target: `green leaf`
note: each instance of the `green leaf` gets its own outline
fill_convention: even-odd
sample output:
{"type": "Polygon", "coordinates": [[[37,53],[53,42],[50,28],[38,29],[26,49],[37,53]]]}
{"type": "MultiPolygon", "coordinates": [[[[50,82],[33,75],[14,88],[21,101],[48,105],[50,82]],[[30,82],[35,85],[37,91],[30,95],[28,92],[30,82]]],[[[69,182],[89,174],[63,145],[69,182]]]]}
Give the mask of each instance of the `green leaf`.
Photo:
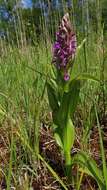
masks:
{"type": "Polygon", "coordinates": [[[78,81],[72,81],[69,86],[69,90],[68,92],[64,92],[63,95],[59,109],[55,117],[55,122],[56,122],[58,126],[57,131],[57,137],[60,137],[61,141],[63,144],[63,149],[66,159],[66,164],[70,163],[71,161],[70,151],[73,145],[75,137],[75,131],[71,118],[73,115],[75,111],[77,104],[79,96],[80,86],[80,82],[78,81]]]}
{"type": "Polygon", "coordinates": [[[52,79],[51,79],[49,83],[54,90],[57,95],[58,88],[58,84],[57,86],[56,80],[52,79]]]}
{"type": "Polygon", "coordinates": [[[57,95],[55,90],[48,82],[47,84],[47,88],[49,103],[51,108],[53,112],[56,110],[58,110],[59,106],[58,105],[57,95]]]}
{"type": "Polygon", "coordinates": [[[55,67],[54,68],[54,64],[53,67],[51,64],[50,70],[50,74],[51,78],[55,79],[57,75],[57,71],[55,67]]]}
{"type": "Polygon", "coordinates": [[[66,121],[69,117],[73,117],[74,112],[75,112],[79,97],[80,87],[80,81],[75,81],[77,80],[73,81],[72,81],[69,86],[69,90],[68,92],[64,92],[61,103],[57,116],[59,121],[59,123],[61,126],[62,129],[66,122],[68,121],[66,121]]]}
{"type": "Polygon", "coordinates": [[[75,131],[74,126],[71,119],[69,118],[70,119],[66,120],[66,125],[63,130],[63,138],[64,152],[67,157],[68,155],[66,154],[70,154],[71,149],[74,143],[75,137],[75,131]]]}
{"type": "Polygon", "coordinates": [[[68,118],[66,121],[65,125],[63,129],[62,135],[64,136],[62,137],[63,143],[63,149],[65,158],[66,174],[69,180],[71,179],[71,165],[72,161],[71,156],[71,149],[74,143],[75,137],[75,131],[74,126],[72,122],[71,118],[68,118]]]}
{"type": "Polygon", "coordinates": [[[102,172],[98,167],[95,161],[88,155],[86,154],[88,153],[82,152],[78,152],[80,153],[76,153],[78,154],[74,156],[73,161],[73,165],[74,163],[79,164],[83,169],[85,173],[86,171],[86,174],[91,175],[96,181],[101,188],[102,190],[105,189],[104,179],[103,176],[102,172]]]}
{"type": "Polygon", "coordinates": [[[102,136],[101,129],[98,116],[97,109],[95,105],[95,111],[97,122],[97,123],[99,134],[100,145],[102,160],[103,170],[103,174],[105,182],[106,188],[107,190],[107,170],[106,159],[104,149],[103,141],[102,136]]]}
{"type": "Polygon", "coordinates": [[[56,141],[59,146],[59,148],[60,146],[63,151],[63,144],[61,139],[59,133],[55,132],[54,135],[56,141]]]}
{"type": "Polygon", "coordinates": [[[79,81],[84,80],[90,80],[96,82],[100,82],[100,80],[93,76],[87,73],[83,73],[78,75],[74,77],[73,77],[71,81],[76,80],[81,80],[79,81]]]}
{"type": "Polygon", "coordinates": [[[69,102],[69,113],[71,116],[72,118],[76,110],[77,104],[79,99],[80,87],[81,89],[80,81],[74,80],[75,81],[71,81],[69,85],[69,95],[71,92],[71,98],[69,102]]]}

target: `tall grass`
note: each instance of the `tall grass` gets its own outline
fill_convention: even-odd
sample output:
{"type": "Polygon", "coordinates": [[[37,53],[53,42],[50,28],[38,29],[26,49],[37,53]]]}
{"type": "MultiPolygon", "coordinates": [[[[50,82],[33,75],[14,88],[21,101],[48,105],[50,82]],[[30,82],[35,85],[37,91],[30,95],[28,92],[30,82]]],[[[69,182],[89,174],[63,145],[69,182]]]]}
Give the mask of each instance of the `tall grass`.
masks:
{"type": "MultiPolygon", "coordinates": [[[[45,88],[47,78],[50,72],[51,62],[51,48],[53,39],[49,36],[55,36],[54,26],[52,29],[53,19],[51,15],[51,35],[47,28],[47,24],[46,19],[44,22],[44,14],[41,20],[41,31],[43,31],[39,43],[35,32],[33,36],[34,45],[27,44],[24,22],[21,18],[21,12],[17,12],[18,18],[18,25],[14,23],[17,45],[9,41],[9,35],[8,38],[8,42],[4,39],[0,39],[0,51],[1,55],[0,60],[0,127],[2,131],[6,129],[6,136],[5,140],[6,146],[2,145],[9,152],[9,159],[5,167],[1,164],[0,169],[0,174],[3,171],[7,185],[7,190],[11,189],[12,185],[20,188],[20,181],[23,169],[25,166],[28,173],[30,172],[30,176],[34,176],[38,177],[38,171],[39,159],[45,163],[39,155],[39,139],[41,126],[45,121],[40,122],[44,116],[50,112],[50,110],[47,99],[47,94],[45,88]]],[[[63,2],[64,12],[69,11],[76,29],[77,33],[78,45],[83,38],[87,38],[84,46],[80,51],[74,65],[73,75],[84,72],[89,73],[97,78],[101,81],[101,85],[87,81],[81,91],[77,112],[74,119],[74,123],[78,126],[78,113],[80,112],[82,130],[81,128],[81,136],[76,138],[81,142],[79,142],[81,149],[85,151],[87,148],[90,153],[89,144],[90,134],[96,119],[95,113],[93,110],[93,99],[95,99],[97,104],[99,104],[97,112],[99,115],[103,105],[103,113],[106,114],[106,107],[107,93],[105,80],[107,80],[105,67],[106,63],[105,52],[106,51],[104,43],[103,29],[101,23],[101,4],[99,0],[95,0],[94,6],[96,7],[97,29],[97,33],[94,31],[92,21],[89,14],[89,0],[85,1],[82,1],[81,12],[81,29],[83,30],[78,32],[79,26],[75,23],[79,22],[76,19],[75,14],[77,14],[78,9],[75,8],[75,1],[73,1],[73,9],[69,10],[63,2]]],[[[54,172],[47,163],[45,165],[64,188],[67,189],[63,183],[54,172]]],[[[77,188],[79,190],[81,186],[83,175],[78,173],[79,183],[74,180],[74,184],[77,188]]],[[[54,22],[56,29],[62,15],[59,11],[54,22]]],[[[32,177],[25,183],[27,184],[25,188],[30,188],[31,181],[33,177],[32,177]]],[[[0,135],[4,138],[4,133],[0,135]]],[[[53,14],[57,14],[54,10],[53,14]]],[[[98,126],[99,122],[97,117],[98,126]]],[[[103,171],[104,169],[104,163],[103,164],[103,171]]]]}

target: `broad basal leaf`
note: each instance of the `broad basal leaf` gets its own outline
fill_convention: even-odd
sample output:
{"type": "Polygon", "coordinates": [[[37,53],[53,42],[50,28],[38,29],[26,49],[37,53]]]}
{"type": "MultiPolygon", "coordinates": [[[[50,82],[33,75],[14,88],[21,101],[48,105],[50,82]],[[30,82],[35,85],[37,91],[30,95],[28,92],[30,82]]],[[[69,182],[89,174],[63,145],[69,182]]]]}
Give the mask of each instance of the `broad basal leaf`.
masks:
{"type": "Polygon", "coordinates": [[[69,117],[68,121],[67,119],[65,125],[66,123],[66,125],[63,130],[63,140],[64,150],[65,154],[69,154],[68,153],[70,154],[70,151],[74,143],[75,135],[75,131],[74,126],[71,119],[69,117]]]}

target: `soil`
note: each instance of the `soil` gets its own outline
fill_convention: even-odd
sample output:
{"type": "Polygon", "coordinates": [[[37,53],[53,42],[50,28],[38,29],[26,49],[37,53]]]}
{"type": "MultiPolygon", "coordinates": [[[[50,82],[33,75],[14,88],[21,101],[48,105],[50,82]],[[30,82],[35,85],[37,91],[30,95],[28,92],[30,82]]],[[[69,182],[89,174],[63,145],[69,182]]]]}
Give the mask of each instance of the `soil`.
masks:
{"type": "MultiPolygon", "coordinates": [[[[48,124],[43,124],[43,126],[41,126],[40,133],[40,142],[39,146],[40,150],[40,153],[47,162],[57,174],[63,181],[69,190],[74,190],[76,189],[72,186],[74,185],[69,184],[65,175],[64,168],[64,157],[61,155],[60,150],[55,141],[53,137],[53,132],[51,128],[48,124]]],[[[38,161],[38,172],[37,170],[38,175],[32,179],[32,186],[34,190],[62,190],[62,188],[46,167],[41,161],[38,161]]],[[[10,125],[8,123],[8,130],[7,127],[7,122],[5,126],[1,126],[0,129],[0,165],[3,171],[3,169],[8,165],[9,161],[10,153],[8,147],[9,143],[8,140],[10,135],[9,132],[10,125]]],[[[100,149],[99,136],[98,129],[95,125],[91,131],[90,138],[88,145],[88,147],[90,154],[96,161],[99,166],[102,164],[101,159],[100,149]]],[[[94,179],[86,175],[84,175],[82,181],[82,183],[80,189],[82,190],[86,189],[87,190],[97,190],[98,188],[96,183],[94,179]]],[[[82,133],[82,129],[78,126],[76,129],[76,138],[73,149],[71,150],[71,154],[73,155],[82,148],[84,148],[80,142],[81,142],[82,133]]],[[[103,140],[106,156],[107,159],[107,117],[106,117],[100,122],[101,124],[102,132],[103,136],[103,140]]],[[[0,190],[5,190],[6,188],[6,184],[5,179],[2,172],[0,172],[0,190]]],[[[72,176],[75,178],[77,175],[77,167],[75,166],[72,170],[72,176]]],[[[21,188],[18,189],[21,190],[21,188]]]]}

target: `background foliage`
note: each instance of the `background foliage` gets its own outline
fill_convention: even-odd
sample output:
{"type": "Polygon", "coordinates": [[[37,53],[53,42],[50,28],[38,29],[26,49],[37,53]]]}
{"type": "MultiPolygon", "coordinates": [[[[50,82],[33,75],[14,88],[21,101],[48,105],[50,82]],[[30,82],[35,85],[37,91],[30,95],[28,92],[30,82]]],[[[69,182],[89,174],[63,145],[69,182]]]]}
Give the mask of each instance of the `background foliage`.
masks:
{"type": "MultiPolygon", "coordinates": [[[[106,166],[107,158],[107,81],[107,7],[107,0],[72,0],[67,1],[63,0],[39,0],[30,2],[29,6],[25,1],[15,0],[0,0],[0,188],[9,190],[14,188],[19,190],[38,189],[36,190],[53,189],[59,190],[63,187],[65,189],[91,189],[95,190],[103,186],[105,190],[107,186],[106,178],[107,172],[106,166]],[[82,75],[82,86],[75,113],[72,117],[73,124],[76,132],[74,145],[71,150],[71,156],[74,157],[73,164],[72,178],[70,182],[67,182],[67,177],[64,172],[64,158],[55,142],[52,130],[53,123],[51,110],[52,98],[50,100],[50,106],[47,98],[46,83],[52,73],[51,67],[52,53],[52,46],[58,26],[63,14],[69,12],[71,21],[76,32],[78,47],[77,53],[71,76],[73,80],[78,75],[77,79],[81,79],[81,74],[86,73],[92,79],[85,81],[86,75],[82,75]],[[98,82],[94,82],[96,77],[98,82]]],[[[60,110],[60,120],[62,120],[62,113],[60,110]]],[[[71,97],[71,102],[74,107],[73,101],[71,97]]],[[[76,98],[74,91],[72,95],[76,98]]]]}
{"type": "MultiPolygon", "coordinates": [[[[27,8],[27,1],[25,7],[23,1],[19,0],[11,0],[7,1],[1,0],[0,3],[0,35],[9,39],[15,43],[17,38],[21,39],[21,35],[26,35],[23,37],[25,37],[29,43],[29,41],[33,43],[34,35],[40,36],[42,34],[46,34],[47,31],[50,35],[52,37],[58,24],[55,20],[59,20],[66,11],[70,12],[70,15],[74,17],[76,26],[77,26],[77,30],[82,31],[83,29],[83,25],[88,31],[88,28],[93,27],[94,31],[97,31],[97,21],[98,17],[96,17],[97,13],[96,4],[96,0],[86,1],[81,0],[71,1],[66,1],[62,0],[56,1],[57,0],[49,1],[39,0],[41,1],[32,0],[29,6],[27,8]]],[[[104,25],[104,29],[106,29],[107,23],[107,1],[105,0],[101,0],[99,4],[102,4],[102,16],[101,20],[104,25]]]]}

